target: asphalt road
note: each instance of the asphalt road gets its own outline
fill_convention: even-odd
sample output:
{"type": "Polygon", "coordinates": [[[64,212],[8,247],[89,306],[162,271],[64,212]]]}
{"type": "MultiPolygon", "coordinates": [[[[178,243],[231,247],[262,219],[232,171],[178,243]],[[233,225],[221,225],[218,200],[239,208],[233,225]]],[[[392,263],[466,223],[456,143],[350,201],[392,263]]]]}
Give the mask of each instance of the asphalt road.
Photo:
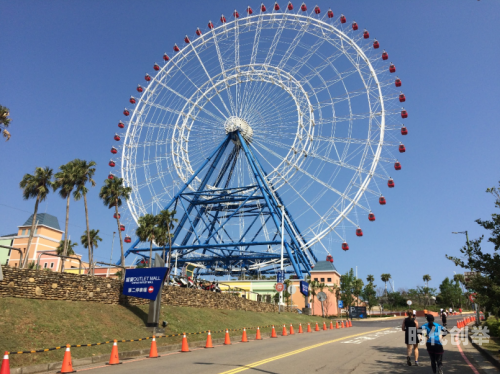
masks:
{"type": "MultiPolygon", "coordinates": [[[[96,374],[174,373],[178,374],[191,373],[223,373],[227,374],[244,372],[251,373],[377,373],[432,373],[428,356],[424,346],[420,350],[419,367],[406,365],[406,348],[404,344],[404,334],[401,330],[402,318],[385,321],[354,322],[352,328],[306,333],[272,339],[268,338],[261,341],[252,340],[248,343],[233,342],[231,346],[217,346],[213,349],[194,349],[188,353],[167,353],[156,359],[143,358],[126,360],[121,365],[78,368],[78,371],[89,371],[96,374]]],[[[462,347],[463,354],[456,345],[448,344],[445,348],[443,369],[445,373],[482,374],[497,373],[471,345],[462,347]]],[[[456,325],[457,318],[449,318],[448,327],[456,325]]],[[[423,318],[418,318],[421,324],[425,322],[423,318]]]]}

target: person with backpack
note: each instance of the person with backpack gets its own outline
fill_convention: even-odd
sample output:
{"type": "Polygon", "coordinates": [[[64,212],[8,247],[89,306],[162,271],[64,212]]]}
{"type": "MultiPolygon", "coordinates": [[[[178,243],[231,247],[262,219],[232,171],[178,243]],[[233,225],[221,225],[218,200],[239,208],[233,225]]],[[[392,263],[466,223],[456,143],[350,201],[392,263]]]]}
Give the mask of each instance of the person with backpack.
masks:
{"type": "Polygon", "coordinates": [[[418,326],[418,322],[414,316],[413,310],[409,310],[405,313],[407,314],[407,318],[405,318],[402,324],[402,329],[405,333],[405,343],[407,346],[407,365],[410,366],[412,365],[411,360],[411,353],[413,348],[415,359],[415,366],[419,366],[418,361],[418,339],[417,334],[418,326]]]}
{"type": "Polygon", "coordinates": [[[442,362],[444,351],[442,342],[441,337],[448,334],[446,327],[440,325],[434,322],[434,316],[429,314],[425,317],[429,323],[423,324],[419,333],[425,333],[427,339],[426,344],[427,350],[431,360],[431,366],[434,373],[443,374],[442,367],[442,362]]]}

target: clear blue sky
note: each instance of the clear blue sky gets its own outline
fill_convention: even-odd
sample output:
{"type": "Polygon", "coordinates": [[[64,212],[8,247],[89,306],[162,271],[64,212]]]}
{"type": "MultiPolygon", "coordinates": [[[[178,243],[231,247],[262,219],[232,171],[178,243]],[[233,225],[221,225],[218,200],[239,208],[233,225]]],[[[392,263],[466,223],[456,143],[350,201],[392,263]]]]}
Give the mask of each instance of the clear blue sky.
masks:
{"type": "MultiPolygon", "coordinates": [[[[499,155],[500,77],[498,71],[500,36],[498,25],[500,2],[492,0],[404,1],[317,1],[324,12],[331,6],[337,18],[342,12],[350,20],[354,19],[381,42],[397,65],[399,75],[404,81],[407,108],[411,116],[408,123],[410,133],[405,139],[404,169],[400,174],[388,205],[377,211],[377,221],[363,228],[365,236],[360,239],[350,236],[351,250],[345,253],[334,249],[335,264],[342,274],[355,265],[361,278],[373,273],[381,286],[380,273],[392,273],[396,288],[422,285],[422,274],[432,275],[431,286],[437,287],[443,278],[459,270],[443,255],[456,254],[466,238],[451,231],[469,230],[471,239],[483,234],[474,219],[489,217],[493,211],[493,198],[483,192],[500,181],[499,155]]],[[[1,1],[0,104],[11,108],[12,138],[8,143],[0,142],[0,235],[12,233],[32,213],[34,201],[23,201],[18,185],[24,173],[33,173],[36,166],[49,166],[55,169],[74,158],[93,160],[98,164],[96,179],[99,187],[109,171],[108,162],[116,124],[136,87],[166,51],[170,52],[174,43],[181,43],[185,34],[192,35],[198,26],[205,27],[209,19],[218,19],[221,13],[231,14],[235,3],[242,13],[248,4],[256,8],[260,2],[198,1],[139,2],[108,0],[104,2],[30,1],[1,1]]],[[[101,230],[103,241],[96,252],[96,259],[104,261],[109,260],[112,234],[116,227],[111,212],[100,203],[97,186],[89,195],[90,226],[101,230]]],[[[74,241],[85,229],[83,202],[71,201],[69,233],[74,241]]],[[[58,216],[61,227],[64,223],[64,201],[53,193],[39,210],[58,216]]],[[[114,260],[118,259],[119,246],[115,243],[114,260]]],[[[86,253],[80,245],[76,252],[86,253]]]]}

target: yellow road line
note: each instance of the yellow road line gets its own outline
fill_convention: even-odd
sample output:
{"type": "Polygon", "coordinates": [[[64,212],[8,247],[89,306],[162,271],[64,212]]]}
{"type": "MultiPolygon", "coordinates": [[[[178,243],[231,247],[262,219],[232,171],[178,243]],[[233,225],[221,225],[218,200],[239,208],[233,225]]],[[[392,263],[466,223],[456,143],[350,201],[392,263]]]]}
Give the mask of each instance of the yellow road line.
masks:
{"type": "Polygon", "coordinates": [[[260,366],[273,361],[288,357],[299,353],[319,347],[336,342],[347,339],[368,334],[382,331],[390,329],[388,327],[383,329],[375,330],[363,333],[348,336],[336,339],[313,345],[306,347],[280,355],[276,356],[256,362],[234,369],[220,373],[221,374],[232,374],[241,372],[255,367],[260,366]]]}

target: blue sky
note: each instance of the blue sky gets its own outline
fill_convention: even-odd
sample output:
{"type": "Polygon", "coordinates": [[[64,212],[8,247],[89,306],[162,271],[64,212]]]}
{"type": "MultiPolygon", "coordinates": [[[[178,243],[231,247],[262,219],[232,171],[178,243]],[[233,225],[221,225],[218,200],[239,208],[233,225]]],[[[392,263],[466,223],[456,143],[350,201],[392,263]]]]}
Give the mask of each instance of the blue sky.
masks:
{"type": "MultiPolygon", "coordinates": [[[[497,67],[500,56],[500,36],[496,19],[500,13],[500,3],[492,0],[428,1],[385,1],[317,1],[323,12],[331,7],[336,17],[343,13],[350,20],[354,19],[381,42],[397,66],[407,99],[409,135],[405,139],[404,166],[388,204],[377,212],[377,222],[363,227],[364,238],[350,237],[351,250],[345,253],[335,248],[333,252],[336,266],[342,273],[357,265],[361,278],[373,273],[378,280],[382,272],[392,273],[396,288],[423,285],[422,274],[432,275],[431,286],[437,287],[443,278],[459,271],[444,255],[457,253],[465,238],[450,232],[469,229],[471,239],[484,233],[473,220],[489,217],[493,211],[493,198],[483,191],[499,182],[499,119],[500,76],[497,67]]],[[[90,226],[101,230],[103,240],[95,255],[101,261],[109,260],[112,234],[116,227],[110,211],[98,200],[98,189],[110,169],[107,165],[117,121],[137,85],[166,51],[170,52],[174,43],[181,43],[185,34],[192,35],[198,26],[205,27],[209,19],[218,19],[221,13],[231,14],[235,3],[242,13],[248,4],[255,8],[260,2],[198,1],[139,2],[109,0],[105,2],[29,1],[0,1],[2,46],[0,61],[0,103],[10,108],[13,121],[11,128],[12,138],[8,143],[0,142],[0,235],[12,233],[32,213],[34,201],[23,201],[18,184],[24,174],[33,172],[36,166],[49,166],[56,169],[62,164],[75,158],[94,160],[98,165],[96,180],[99,184],[89,195],[90,226]]],[[[83,203],[71,201],[69,233],[74,240],[83,233],[85,225],[83,203]]],[[[64,201],[53,193],[39,210],[58,216],[61,226],[64,222],[64,201]]],[[[119,248],[115,242],[114,260],[118,260],[119,248]]],[[[86,253],[80,245],[76,252],[86,253]]]]}

